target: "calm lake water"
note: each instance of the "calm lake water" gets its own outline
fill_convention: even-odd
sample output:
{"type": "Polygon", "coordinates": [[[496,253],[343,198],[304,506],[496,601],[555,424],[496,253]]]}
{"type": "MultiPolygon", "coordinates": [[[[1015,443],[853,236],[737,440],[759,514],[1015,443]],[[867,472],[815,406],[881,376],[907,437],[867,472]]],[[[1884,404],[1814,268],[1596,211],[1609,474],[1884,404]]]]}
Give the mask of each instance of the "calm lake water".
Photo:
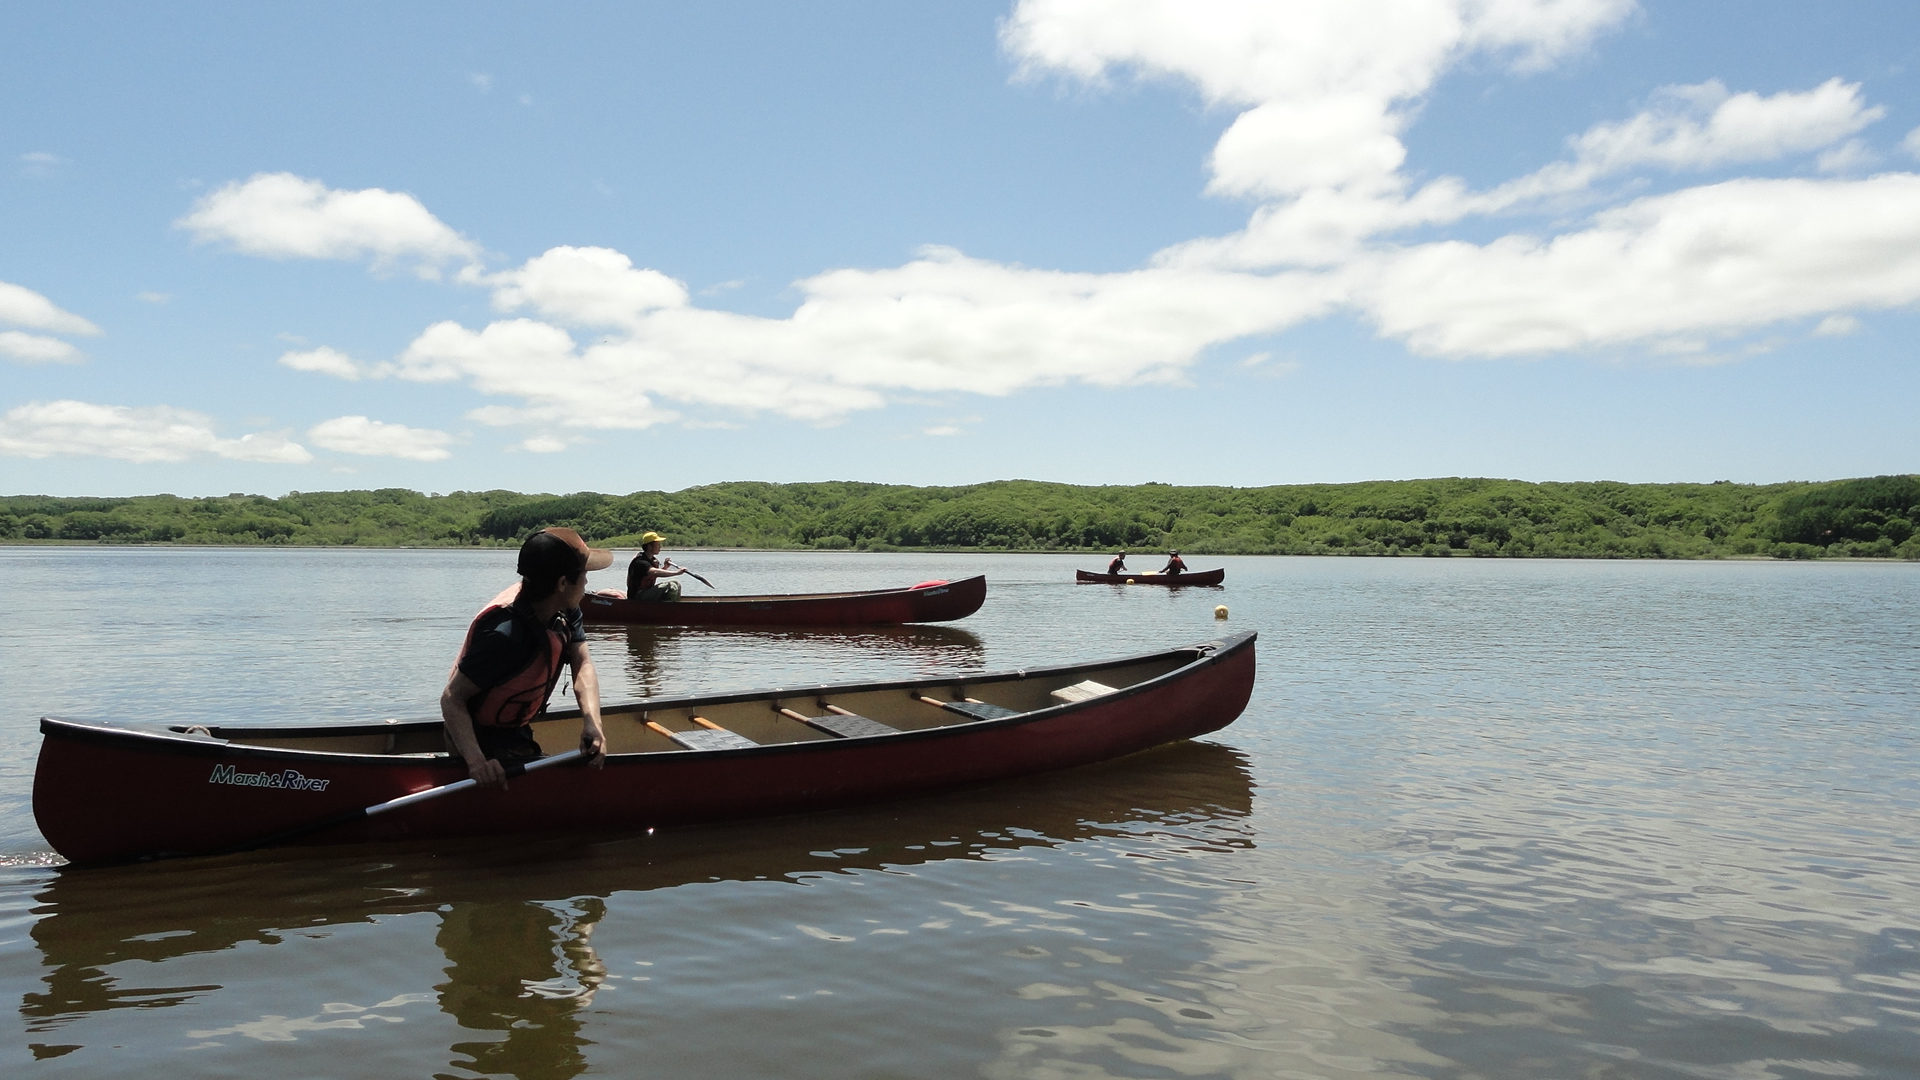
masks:
{"type": "Polygon", "coordinates": [[[726,592],[869,588],[985,572],[990,596],[980,614],[951,626],[852,633],[594,630],[591,643],[609,701],[665,692],[1002,668],[1127,654],[1257,628],[1261,678],[1245,716],[1214,737],[1089,769],[864,810],[634,836],[615,822],[584,823],[578,835],[461,845],[320,848],[102,870],[59,870],[29,811],[38,716],[293,721],[429,716],[468,616],[511,578],[512,553],[0,548],[0,584],[12,613],[0,629],[0,958],[0,1067],[8,1076],[465,1077],[1108,1077],[1763,1078],[1920,1077],[1920,565],[1228,559],[1226,588],[1183,591],[1072,585],[1073,558],[719,553],[687,558],[726,592]]]}

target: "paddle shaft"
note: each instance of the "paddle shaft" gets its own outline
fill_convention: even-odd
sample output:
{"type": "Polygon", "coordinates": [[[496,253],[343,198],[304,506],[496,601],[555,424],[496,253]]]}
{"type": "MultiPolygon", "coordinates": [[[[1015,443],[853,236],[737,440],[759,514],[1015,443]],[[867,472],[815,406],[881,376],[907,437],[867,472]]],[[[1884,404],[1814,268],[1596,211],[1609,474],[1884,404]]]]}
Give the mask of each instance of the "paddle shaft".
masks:
{"type": "MultiPolygon", "coordinates": [[[[243,852],[284,842],[291,839],[373,817],[478,786],[477,780],[467,778],[336,815],[202,854],[222,855],[243,852]]],[[[582,757],[582,751],[576,749],[530,762],[504,765],[505,775],[510,778],[540,769],[574,761],[582,757]]],[[[163,853],[160,857],[187,853],[163,853]]]]}
{"type": "MultiPolygon", "coordinates": [[[[683,566],[677,566],[675,567],[687,575],[692,577],[711,588],[715,588],[710,581],[703,576],[683,566]]],[[[673,565],[670,559],[666,561],[666,565],[673,565]]]]}

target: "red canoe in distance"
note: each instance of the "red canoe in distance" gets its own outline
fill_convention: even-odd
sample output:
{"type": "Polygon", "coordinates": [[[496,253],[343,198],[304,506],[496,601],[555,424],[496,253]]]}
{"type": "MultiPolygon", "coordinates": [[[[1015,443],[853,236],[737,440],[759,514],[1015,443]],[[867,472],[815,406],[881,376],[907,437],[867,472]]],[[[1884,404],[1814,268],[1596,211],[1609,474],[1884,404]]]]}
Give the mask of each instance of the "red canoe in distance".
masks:
{"type": "Polygon", "coordinates": [[[1140,584],[1172,586],[1218,586],[1224,581],[1224,567],[1211,570],[1176,574],[1138,573],[1108,574],[1076,570],[1076,582],[1081,583],[1140,584]]]}
{"type": "Polygon", "coordinates": [[[581,604],[586,623],[647,625],[782,626],[859,626],[950,621],[971,615],[982,606],[987,591],[984,575],[951,582],[927,583],[913,587],[856,592],[746,596],[686,594],[674,602],[641,602],[590,593],[581,604]]]}
{"type": "MultiPolygon", "coordinates": [[[[943,789],[1098,762],[1215,731],[1233,722],[1249,702],[1255,678],[1255,634],[1246,633],[1123,659],[1006,672],[647,700],[602,709],[609,754],[603,769],[560,766],[514,778],[508,790],[467,790],[301,836],[301,844],[437,838],[592,828],[635,834],[651,827],[806,811],[922,795],[943,789]]],[[[45,718],[32,798],[36,822],[56,851],[79,864],[226,850],[466,777],[464,765],[447,753],[440,720],[296,726],[268,724],[206,726],[89,722],[45,718]]],[[[550,754],[577,747],[580,713],[566,710],[534,721],[535,737],[550,754]]]]}

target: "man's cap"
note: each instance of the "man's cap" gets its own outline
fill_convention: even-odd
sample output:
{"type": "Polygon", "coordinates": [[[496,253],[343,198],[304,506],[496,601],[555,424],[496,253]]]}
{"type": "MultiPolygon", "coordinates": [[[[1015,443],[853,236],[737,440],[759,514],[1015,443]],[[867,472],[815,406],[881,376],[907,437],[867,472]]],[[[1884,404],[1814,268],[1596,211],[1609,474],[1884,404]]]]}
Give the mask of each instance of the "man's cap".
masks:
{"type": "Polygon", "coordinates": [[[517,570],[524,577],[567,576],[579,572],[583,558],[585,570],[599,570],[612,564],[612,552],[590,547],[574,530],[563,527],[551,527],[529,536],[520,549],[517,570]]]}
{"type": "Polygon", "coordinates": [[[664,542],[665,536],[653,531],[649,531],[644,533],[640,536],[639,541],[643,546],[649,543],[664,542]]]}

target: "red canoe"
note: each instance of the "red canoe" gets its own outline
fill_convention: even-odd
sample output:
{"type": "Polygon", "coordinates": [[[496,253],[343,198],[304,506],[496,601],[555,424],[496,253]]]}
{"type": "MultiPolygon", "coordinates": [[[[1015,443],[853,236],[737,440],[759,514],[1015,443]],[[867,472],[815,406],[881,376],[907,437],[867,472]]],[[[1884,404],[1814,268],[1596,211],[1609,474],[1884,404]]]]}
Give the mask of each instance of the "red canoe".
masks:
{"type": "Polygon", "coordinates": [[[984,575],[958,581],[930,583],[912,587],[858,592],[748,596],[686,595],[676,602],[640,602],[590,593],[581,604],[585,622],[648,625],[711,625],[856,626],[948,621],[966,617],[982,607],[987,589],[984,575]]]}
{"type": "Polygon", "coordinates": [[[1211,570],[1176,574],[1140,573],[1107,574],[1076,570],[1076,582],[1081,583],[1146,584],[1173,586],[1209,586],[1220,585],[1224,578],[1224,567],[1211,570]]]}
{"type": "MultiPolygon", "coordinates": [[[[805,811],[917,795],[946,788],[1102,761],[1221,729],[1239,716],[1249,700],[1255,676],[1255,634],[1246,632],[1201,644],[1118,660],[993,674],[646,700],[602,710],[610,752],[602,769],[561,766],[519,776],[506,791],[471,789],[300,837],[304,844],[443,837],[593,827],[630,832],[656,826],[805,811]]],[[[220,851],[464,778],[465,768],[446,753],[439,720],[297,727],[124,724],[44,718],[32,803],[42,835],[67,859],[87,863],[220,851]]],[[[579,713],[566,710],[534,722],[536,736],[550,754],[572,748],[579,738],[579,713]]]]}

